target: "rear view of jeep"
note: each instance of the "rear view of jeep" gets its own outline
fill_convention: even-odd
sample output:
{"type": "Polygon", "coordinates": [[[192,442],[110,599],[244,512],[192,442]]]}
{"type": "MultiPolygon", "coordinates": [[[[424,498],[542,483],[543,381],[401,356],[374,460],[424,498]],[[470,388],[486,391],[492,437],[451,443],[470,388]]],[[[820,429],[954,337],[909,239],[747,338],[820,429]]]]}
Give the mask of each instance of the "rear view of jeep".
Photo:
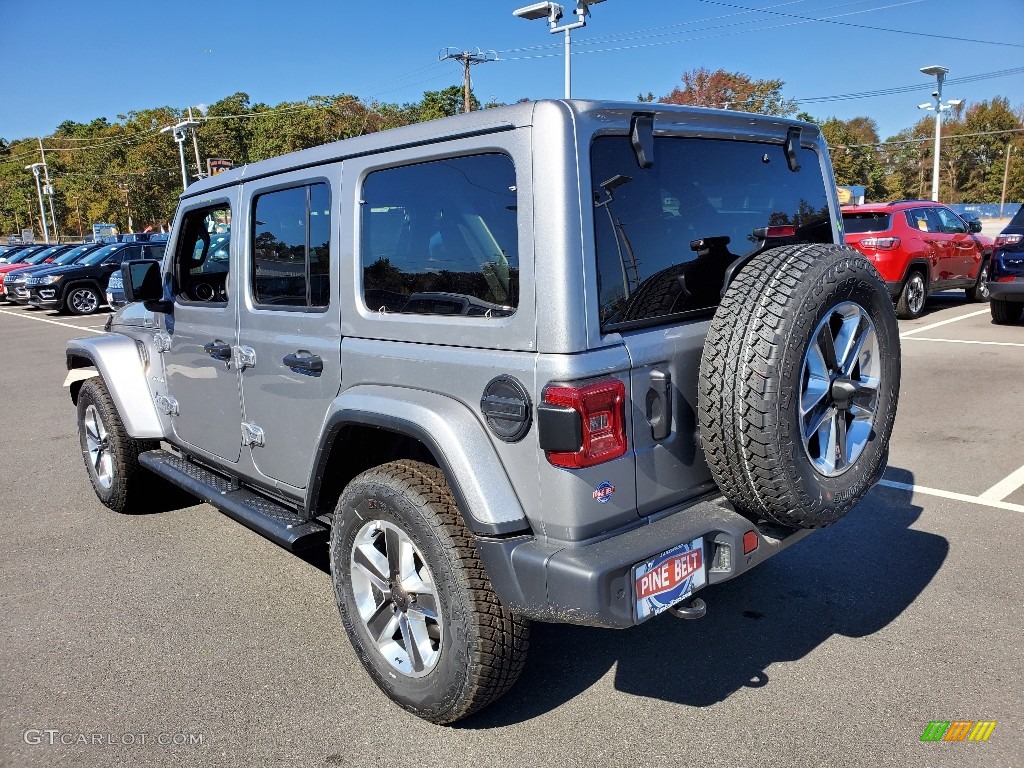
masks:
{"type": "Polygon", "coordinates": [[[514,105],[330,144],[200,181],[185,192],[164,263],[137,263],[123,275],[130,304],[112,318],[109,338],[72,340],[68,350],[87,470],[100,500],[119,512],[145,508],[152,479],[174,482],[286,547],[329,543],[335,595],[346,632],[369,675],[392,700],[425,720],[449,724],[485,707],[509,690],[524,666],[531,620],[627,628],[663,613],[694,619],[713,609],[713,587],[749,570],[850,511],[882,475],[897,406],[901,356],[895,314],[885,285],[867,259],[845,246],[827,148],[816,126],[780,118],[662,105],[553,101],[514,105]],[[186,289],[221,235],[224,284],[207,299],[186,289]],[[213,381],[223,381],[224,402],[217,401],[213,381]],[[272,251],[287,240],[287,260],[272,251]]]}

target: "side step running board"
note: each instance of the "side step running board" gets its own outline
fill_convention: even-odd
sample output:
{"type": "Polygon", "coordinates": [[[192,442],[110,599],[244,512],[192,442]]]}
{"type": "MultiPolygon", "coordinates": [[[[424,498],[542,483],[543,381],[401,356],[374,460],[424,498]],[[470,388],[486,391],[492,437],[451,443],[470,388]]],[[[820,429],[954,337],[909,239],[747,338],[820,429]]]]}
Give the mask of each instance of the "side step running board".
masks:
{"type": "Polygon", "coordinates": [[[163,450],[158,449],[141,453],[138,458],[140,464],[155,474],[184,489],[202,501],[210,504],[251,529],[289,550],[296,551],[328,541],[330,528],[316,520],[305,520],[288,508],[244,488],[233,487],[230,481],[194,463],[163,450]]]}

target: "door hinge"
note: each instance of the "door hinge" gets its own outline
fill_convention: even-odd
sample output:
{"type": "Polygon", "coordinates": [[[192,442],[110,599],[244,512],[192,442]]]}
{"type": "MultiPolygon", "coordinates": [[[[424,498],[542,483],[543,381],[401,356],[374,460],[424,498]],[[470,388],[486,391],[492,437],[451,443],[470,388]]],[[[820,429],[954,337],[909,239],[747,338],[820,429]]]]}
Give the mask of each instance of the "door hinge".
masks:
{"type": "Polygon", "coordinates": [[[165,332],[158,332],[154,334],[153,341],[155,350],[159,353],[163,353],[170,350],[172,340],[170,335],[165,332]]]}
{"type": "Polygon", "coordinates": [[[242,422],[241,428],[243,439],[243,443],[251,447],[261,447],[265,445],[264,430],[253,422],[242,422]]]}
{"type": "Polygon", "coordinates": [[[256,364],[256,352],[251,346],[235,346],[234,349],[236,367],[240,372],[248,368],[253,368],[256,364]]]}
{"type": "Polygon", "coordinates": [[[175,416],[179,414],[179,405],[174,397],[162,395],[156,395],[154,398],[154,402],[157,408],[162,412],[168,415],[175,416]]]}

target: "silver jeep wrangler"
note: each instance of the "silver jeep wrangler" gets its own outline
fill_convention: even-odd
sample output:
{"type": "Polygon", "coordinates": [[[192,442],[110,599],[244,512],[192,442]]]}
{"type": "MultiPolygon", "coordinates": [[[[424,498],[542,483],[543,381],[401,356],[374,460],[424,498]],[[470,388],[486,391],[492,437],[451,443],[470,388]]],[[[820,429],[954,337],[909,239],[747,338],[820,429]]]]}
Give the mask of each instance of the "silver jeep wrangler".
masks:
{"type": "Polygon", "coordinates": [[[423,719],[450,724],[506,693],[524,667],[530,620],[628,628],[664,611],[699,618],[707,607],[695,592],[736,577],[849,511],[881,476],[897,406],[901,355],[892,301],[872,264],[845,246],[828,152],[816,125],[750,114],[649,104],[543,101],[488,110],[341,141],[247,166],[195,183],[182,195],[164,261],[135,261],[122,267],[128,304],[111,317],[107,335],[68,342],[67,361],[87,471],[99,500],[118,513],[144,509],[169,481],[287,548],[329,544],[334,588],[342,622],[363,665],[387,696],[423,719]]]}

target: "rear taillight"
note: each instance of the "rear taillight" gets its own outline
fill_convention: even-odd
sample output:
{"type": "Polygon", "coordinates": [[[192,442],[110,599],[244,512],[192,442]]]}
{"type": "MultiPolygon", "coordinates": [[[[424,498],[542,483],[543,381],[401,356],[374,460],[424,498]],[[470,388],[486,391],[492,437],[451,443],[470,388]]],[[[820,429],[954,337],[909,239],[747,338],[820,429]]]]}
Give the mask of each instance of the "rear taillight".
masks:
{"type": "Polygon", "coordinates": [[[1000,234],[995,239],[995,246],[1000,247],[1008,245],[1013,245],[1020,244],[1024,239],[1024,235],[1018,234],[1000,234]]]}
{"type": "Polygon", "coordinates": [[[753,232],[754,237],[760,239],[767,239],[788,238],[796,236],[796,225],[777,225],[754,229],[753,232]]]}
{"type": "MultiPolygon", "coordinates": [[[[566,425],[572,421],[571,429],[561,429],[557,441],[559,450],[546,450],[548,460],[552,465],[565,468],[581,468],[591,466],[620,457],[626,452],[627,446],[625,419],[625,386],[620,380],[609,379],[580,387],[548,386],[544,393],[544,404],[549,407],[553,425],[556,419],[566,425]],[[578,435],[569,441],[579,445],[566,445],[563,438],[570,434],[578,435]]],[[[545,449],[545,424],[541,423],[541,447],[545,449]]],[[[554,447],[556,439],[549,443],[554,447]]]]}
{"type": "Polygon", "coordinates": [[[894,250],[899,248],[901,240],[897,237],[870,237],[868,238],[863,238],[859,241],[859,245],[868,248],[872,248],[878,250],[894,250]]]}

